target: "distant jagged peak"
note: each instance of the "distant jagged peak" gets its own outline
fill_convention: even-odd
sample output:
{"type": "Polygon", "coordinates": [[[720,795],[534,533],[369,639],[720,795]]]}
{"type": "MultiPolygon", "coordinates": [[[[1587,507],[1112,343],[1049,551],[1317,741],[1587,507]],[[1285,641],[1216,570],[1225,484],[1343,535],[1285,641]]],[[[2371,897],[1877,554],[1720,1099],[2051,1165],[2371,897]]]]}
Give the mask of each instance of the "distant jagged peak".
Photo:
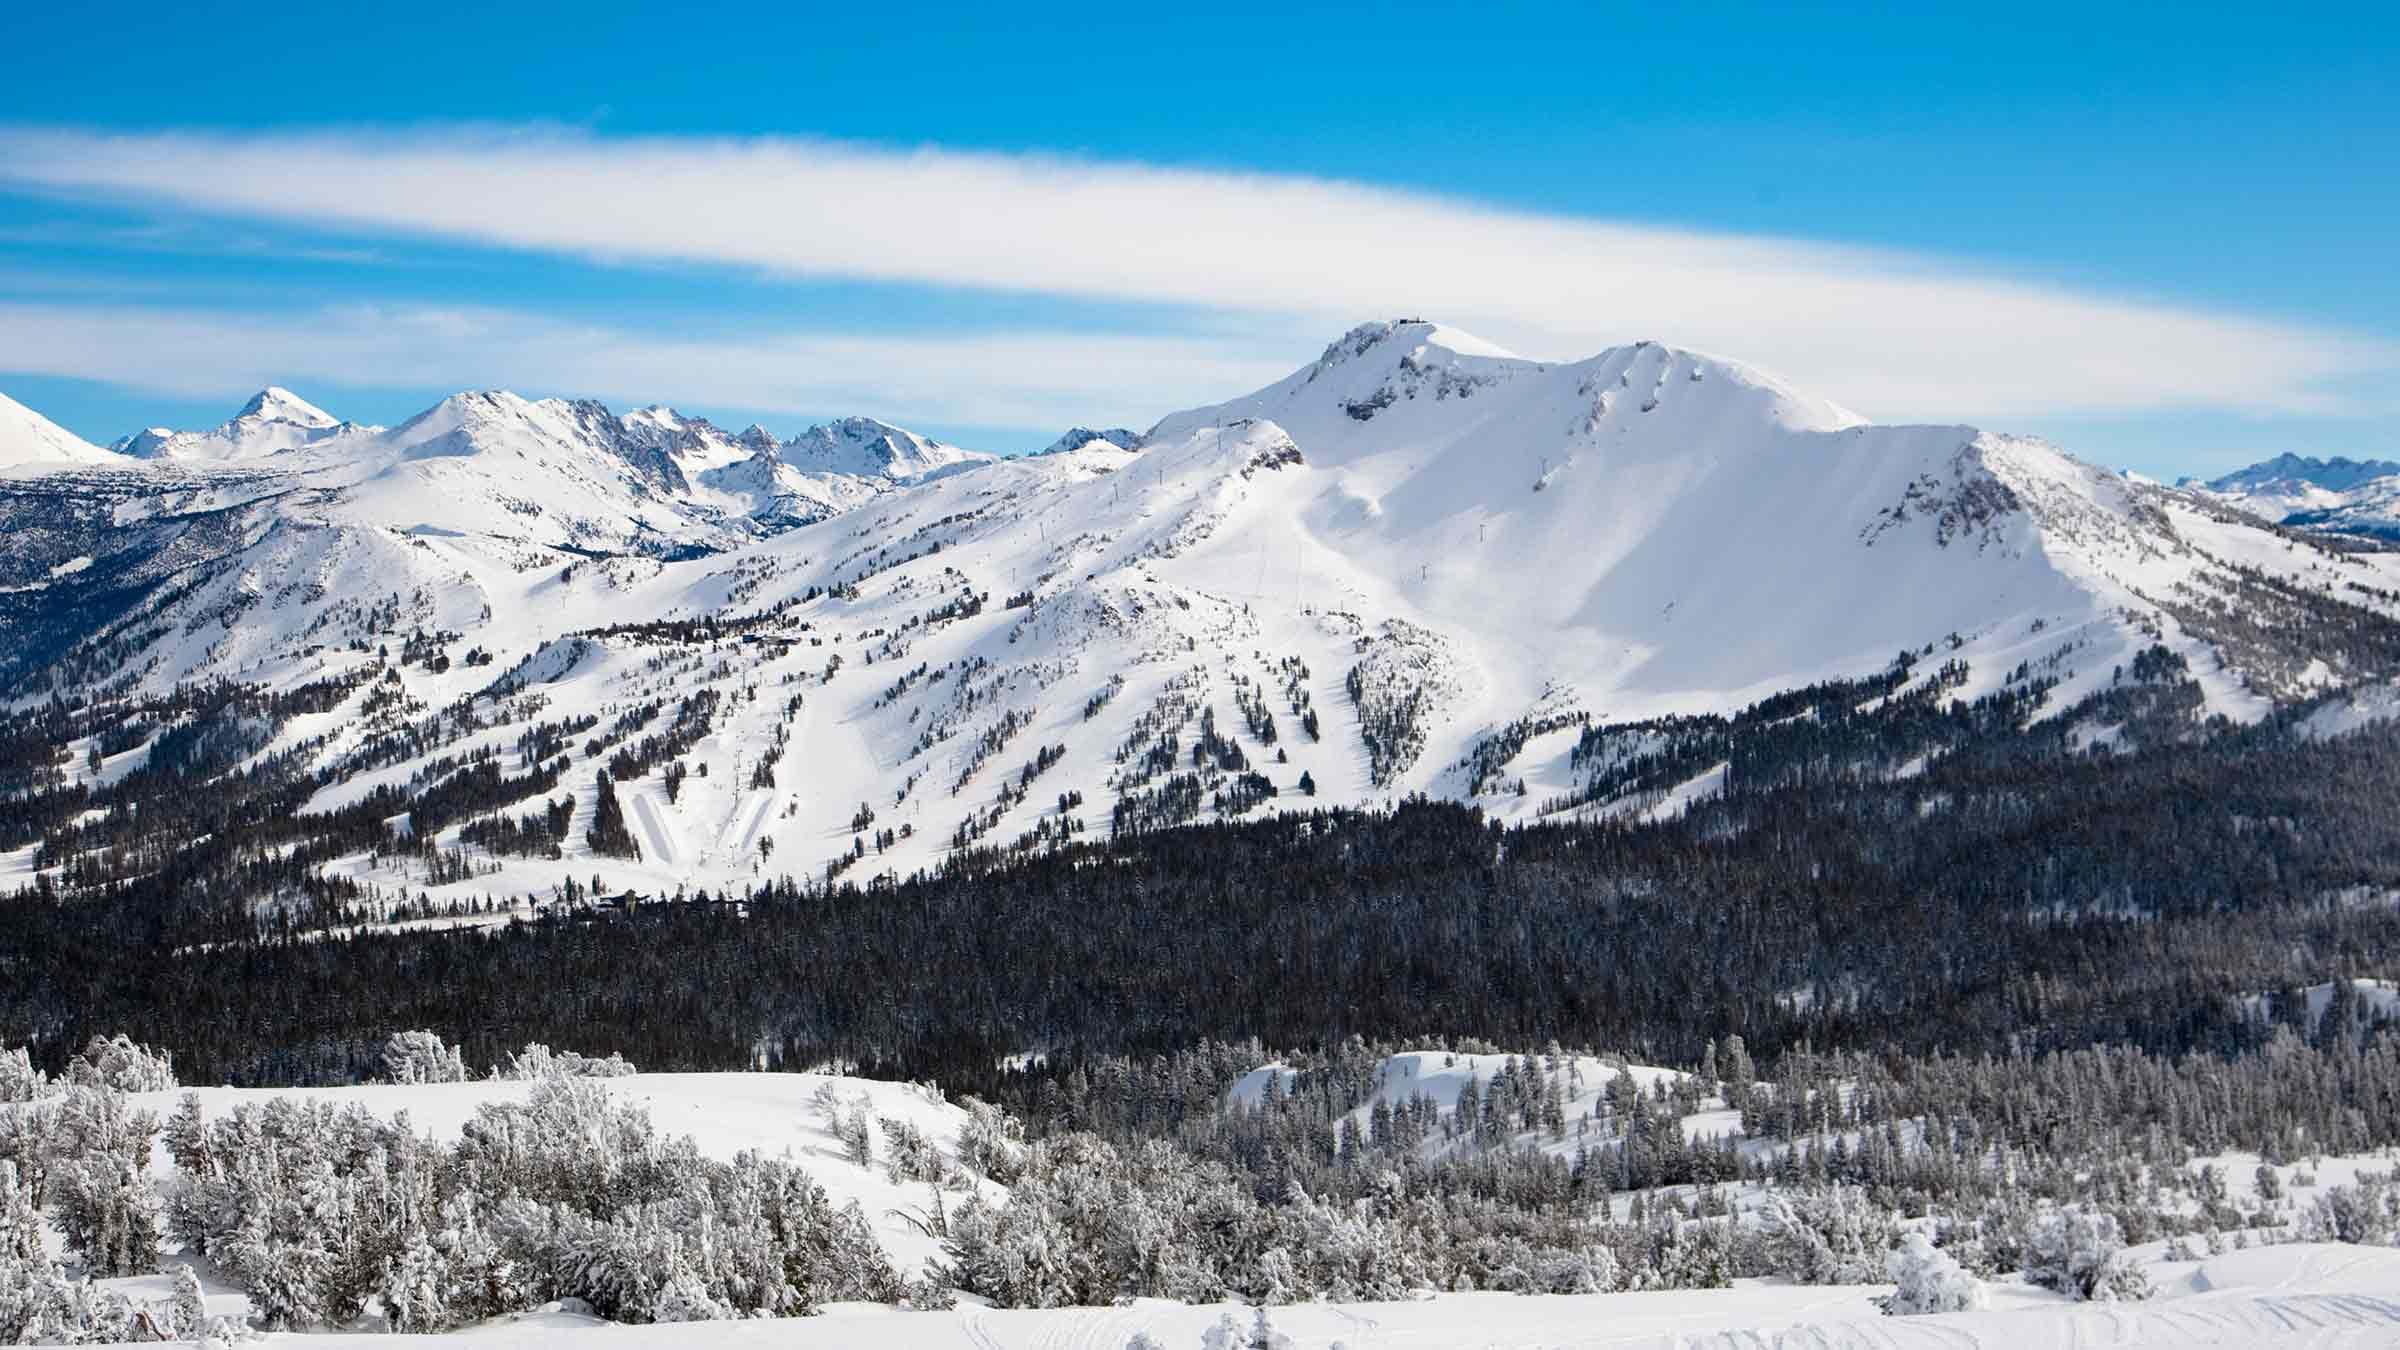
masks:
{"type": "Polygon", "coordinates": [[[871,417],[853,416],[811,427],[785,443],[781,453],[785,461],[803,470],[895,479],[914,478],[951,465],[994,460],[994,456],[949,445],[871,417]]]}
{"type": "Polygon", "coordinates": [[[1098,445],[1112,446],[1118,450],[1131,451],[1141,443],[1141,433],[1124,428],[1095,429],[1078,426],[1069,429],[1047,447],[1036,453],[1042,455],[1066,453],[1098,445]]]}
{"type": "Polygon", "coordinates": [[[671,406],[660,403],[622,413],[622,420],[627,423],[654,426],[664,431],[671,432],[682,430],[686,420],[671,406]]]}
{"type": "Polygon", "coordinates": [[[112,452],[143,459],[157,458],[164,454],[177,436],[184,434],[167,427],[151,427],[121,438],[108,446],[112,452]]]}
{"type": "Polygon", "coordinates": [[[2267,487],[2289,488],[2300,486],[2316,487],[2336,492],[2348,491],[2374,479],[2400,475],[2400,462],[2371,459],[2353,459],[2339,456],[2320,458],[2301,456],[2287,452],[2209,481],[2207,486],[2215,491],[2235,493],[2252,491],[2267,487]]]}

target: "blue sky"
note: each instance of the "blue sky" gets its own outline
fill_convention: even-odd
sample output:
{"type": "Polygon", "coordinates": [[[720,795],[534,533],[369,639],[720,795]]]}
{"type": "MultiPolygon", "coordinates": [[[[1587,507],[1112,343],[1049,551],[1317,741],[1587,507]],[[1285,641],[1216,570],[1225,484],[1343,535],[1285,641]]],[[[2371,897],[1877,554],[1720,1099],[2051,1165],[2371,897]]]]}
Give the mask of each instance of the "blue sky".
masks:
{"type": "Polygon", "coordinates": [[[781,430],[860,410],[995,450],[1032,448],[1069,421],[1133,423],[1245,390],[1305,361],[1351,321],[1424,311],[1543,358],[1654,336],[1757,361],[1881,420],[1951,419],[2049,435],[2090,458],[2166,474],[2219,469],[2277,452],[2400,455],[2399,24],[2385,8],[1908,7],[1381,7],[1371,16],[1230,7],[1163,19],[1143,7],[684,11],[668,21],[600,4],[501,14],[431,6],[340,22],[243,6],[130,7],[100,24],[60,6],[19,6],[0,25],[13,59],[0,90],[0,389],[99,441],[150,423],[212,424],[268,380],[359,420],[394,421],[467,383],[677,406],[781,430]]]}

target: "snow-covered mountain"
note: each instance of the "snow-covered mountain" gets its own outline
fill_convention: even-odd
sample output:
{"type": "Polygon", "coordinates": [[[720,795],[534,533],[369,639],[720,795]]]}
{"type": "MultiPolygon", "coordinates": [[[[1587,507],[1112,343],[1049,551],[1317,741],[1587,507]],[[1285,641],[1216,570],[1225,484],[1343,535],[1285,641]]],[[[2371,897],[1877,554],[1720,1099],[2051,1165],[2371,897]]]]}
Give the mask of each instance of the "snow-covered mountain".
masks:
{"type": "Polygon", "coordinates": [[[2301,528],[2386,538],[2400,537],[2400,463],[2384,460],[2320,459],[2284,454],[2205,483],[2204,489],[2229,504],[2263,518],[2301,528]]]}
{"type": "Polygon", "coordinates": [[[5,395],[0,395],[0,472],[25,473],[60,466],[104,467],[117,466],[130,467],[124,457],[93,445],[5,395]]]}
{"type": "Polygon", "coordinates": [[[1099,430],[1082,427],[1073,427],[1037,454],[1052,454],[1069,452],[1093,446],[1095,442],[1129,451],[1137,448],[1141,440],[1141,434],[1126,428],[1114,428],[1099,430]]]}
{"type": "MultiPolygon", "coordinates": [[[[1247,397],[1167,416],[1140,438],[1092,433],[1045,454],[995,461],[857,418],[780,443],[653,408],[617,416],[594,404],[461,394],[397,428],[277,456],[294,467],[68,481],[81,515],[60,519],[57,487],[1,494],[0,627],[18,697],[105,690],[132,700],[215,675],[276,688],[340,681],[344,708],[274,733],[323,782],[311,810],[342,808],[380,787],[420,791],[481,754],[517,765],[539,723],[566,726],[556,782],[524,793],[574,802],[557,857],[487,857],[453,817],[433,837],[500,869],[473,881],[476,894],[545,891],[568,876],[659,889],[751,878],[762,867],[908,872],[965,845],[1004,846],[1242,814],[1274,799],[1372,804],[1416,792],[1477,799],[1501,817],[1675,809],[1722,783],[1723,765],[1633,801],[1601,793],[1592,728],[1740,708],[1803,685],[1889,674],[1891,695],[2013,696],[2053,718],[2172,660],[2199,682],[2204,710],[2246,721],[2321,691],[2400,675],[2400,561],[2277,529],[2205,492],[2163,487],[2092,467],[2045,443],[1954,426],[1882,427],[1735,362],[1643,342],[1563,365],[1528,361],[1435,323],[1364,324],[1286,379],[1247,397]],[[610,763],[638,859],[597,855],[587,842],[610,763]]],[[[405,857],[361,853],[327,865],[368,885],[421,887],[405,857]]],[[[2114,745],[2124,727],[2094,719],[2073,743],[2114,745]]]]}
{"type": "Polygon", "coordinates": [[[781,456],[786,463],[805,472],[894,480],[914,479],[944,468],[966,463],[988,463],[996,457],[938,442],[869,417],[850,417],[808,429],[782,447],[781,456]]]}
{"type": "Polygon", "coordinates": [[[114,442],[111,449],[136,458],[207,462],[224,462],[255,459],[301,449],[329,439],[373,434],[378,428],[359,428],[343,422],[286,389],[271,386],[259,392],[232,417],[214,429],[196,432],[153,427],[114,442]]]}

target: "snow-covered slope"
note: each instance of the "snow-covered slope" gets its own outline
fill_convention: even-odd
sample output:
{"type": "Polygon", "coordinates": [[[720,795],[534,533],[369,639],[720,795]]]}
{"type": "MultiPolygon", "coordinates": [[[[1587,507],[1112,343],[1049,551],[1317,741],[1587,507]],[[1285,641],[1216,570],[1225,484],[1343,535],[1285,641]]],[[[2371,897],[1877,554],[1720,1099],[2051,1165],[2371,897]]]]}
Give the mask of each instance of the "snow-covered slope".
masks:
{"type": "Polygon", "coordinates": [[[27,473],[67,467],[132,467],[123,456],[94,446],[22,404],[0,394],[0,473],[27,473]]]}
{"type": "MultiPolygon", "coordinates": [[[[464,894],[543,895],[567,876],[656,889],[743,882],[766,871],[908,872],[964,845],[1025,846],[1292,804],[1381,803],[1415,791],[1477,800],[1519,820],[1576,800],[1593,771],[1574,754],[1584,724],[1733,709],[1810,682],[1867,677],[1910,655],[1909,685],[1959,697],[2028,690],[2049,716],[2117,683],[2156,645],[2186,662],[2210,710],[2244,720],[2329,688],[2400,674],[2400,558],[2323,547],[2195,493],[2110,474],[2040,442],[1952,426],[1881,427],[1737,363],[1646,343],[1562,365],[1526,361],[1434,323],[1365,324],[1265,391],[1163,418],[1132,450],[1112,435],[997,463],[858,418],[779,443],[652,408],[617,417],[598,405],[463,394],[390,432],[277,457],[295,469],[161,478],[144,496],[74,487],[90,528],[25,527],[0,552],[0,623],[27,624],[19,696],[46,695],[45,671],[142,692],[213,674],[281,687],[349,672],[378,673],[381,695],[279,735],[327,779],[321,810],[484,750],[510,757],[531,721],[590,718],[558,785],[577,805],[560,859],[502,858],[464,894]],[[612,740],[653,735],[688,708],[674,791],[659,760],[618,786],[641,858],[595,858],[584,842],[612,740]],[[366,746],[412,726],[423,752],[353,770],[366,746]],[[99,623],[79,615],[131,575],[155,587],[99,623]]],[[[391,852],[331,864],[375,887],[425,889],[411,859],[391,852]]],[[[57,492],[0,500],[15,520],[57,516],[57,492]]],[[[1703,773],[1669,797],[1687,806],[1723,783],[1703,773]]],[[[472,851],[454,822],[435,842],[472,851]]]]}

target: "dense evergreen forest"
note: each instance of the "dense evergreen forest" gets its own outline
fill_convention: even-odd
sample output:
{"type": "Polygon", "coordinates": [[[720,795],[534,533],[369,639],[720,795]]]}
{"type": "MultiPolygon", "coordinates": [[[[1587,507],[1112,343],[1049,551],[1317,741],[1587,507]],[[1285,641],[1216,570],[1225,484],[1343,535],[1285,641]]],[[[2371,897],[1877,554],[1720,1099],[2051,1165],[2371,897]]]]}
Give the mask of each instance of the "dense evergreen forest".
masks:
{"type": "MultiPolygon", "coordinates": [[[[1979,1053],[2120,1043],[2160,1052],[2244,1050],[2267,1033],[2235,998],[2348,975],[2387,974],[2400,927],[2400,730],[2382,726],[2328,742],[2295,735],[2290,718],[2196,734],[2184,682],[2126,685],[2109,717],[2129,730],[2120,753],[2064,754],[2057,724],[1964,739],[1916,776],[1826,785],[1824,733],[1742,742],[1732,791],[1668,824],[1580,823],[1502,830],[1469,807],[1413,801],[1389,813],[1326,811],[1080,842],[1038,857],[966,849],[937,874],[861,885],[790,881],[501,926],[484,935],[227,930],[233,894],[203,904],[170,889],[187,864],[70,895],[31,889],[0,906],[0,1042],[27,1042],[52,1067],[92,1035],[123,1031],[172,1048],[195,1081],[338,1082],[367,1073],[392,1030],[430,1026],[485,1060],[530,1039],[623,1053],[652,1068],[796,1067],[834,1061],[996,1093],[999,1057],[1038,1048],[1063,1065],[1081,1055],[1176,1050],[1210,1038],[1293,1046],[1470,1032],[1506,1043],[1604,1045],[1657,1062],[1694,1063],[1709,1040],[1739,1033],[1764,1057],[1790,1047],[1979,1053]]],[[[182,808],[233,830],[238,805],[267,837],[287,831],[264,790],[182,808]]],[[[246,867],[292,867],[264,849],[246,867]]]]}

